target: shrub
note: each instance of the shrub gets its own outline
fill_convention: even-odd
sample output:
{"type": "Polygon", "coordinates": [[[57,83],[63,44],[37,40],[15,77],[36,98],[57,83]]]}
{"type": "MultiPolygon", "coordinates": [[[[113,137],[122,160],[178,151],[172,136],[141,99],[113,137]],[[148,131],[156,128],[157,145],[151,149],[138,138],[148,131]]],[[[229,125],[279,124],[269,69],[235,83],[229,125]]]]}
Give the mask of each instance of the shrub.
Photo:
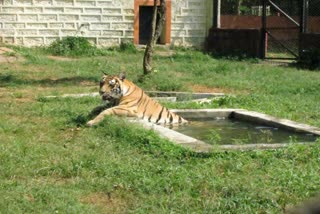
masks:
{"type": "Polygon", "coordinates": [[[320,69],[320,49],[309,49],[307,50],[303,50],[300,55],[300,57],[298,61],[298,64],[302,67],[304,67],[313,70],[320,69]]]}
{"type": "Polygon", "coordinates": [[[126,42],[121,42],[120,47],[120,51],[124,52],[135,53],[137,52],[137,50],[135,46],[132,42],[124,41],[126,42]]]}
{"type": "Polygon", "coordinates": [[[69,36],[59,40],[57,40],[50,45],[48,49],[50,53],[54,55],[67,56],[88,56],[95,55],[97,48],[91,44],[90,43],[87,39],[82,37],[77,37],[69,36]]]}

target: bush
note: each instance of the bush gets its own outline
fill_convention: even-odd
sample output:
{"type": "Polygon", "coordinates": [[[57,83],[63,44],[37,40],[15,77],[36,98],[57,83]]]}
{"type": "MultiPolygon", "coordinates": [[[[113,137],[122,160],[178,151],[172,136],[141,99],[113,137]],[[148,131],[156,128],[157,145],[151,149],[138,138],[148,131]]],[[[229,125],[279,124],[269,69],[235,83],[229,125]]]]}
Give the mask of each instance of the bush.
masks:
{"type": "Polygon", "coordinates": [[[121,42],[120,47],[120,51],[124,52],[135,53],[137,52],[137,50],[134,44],[130,42],[121,42]]]}
{"type": "Polygon", "coordinates": [[[307,68],[313,70],[320,69],[320,49],[309,49],[307,50],[303,50],[298,61],[298,64],[302,67],[307,68]]]}
{"type": "Polygon", "coordinates": [[[59,40],[57,40],[50,45],[48,49],[50,53],[54,55],[67,56],[91,56],[96,54],[97,48],[91,44],[90,43],[86,38],[80,37],[75,37],[69,36],[59,40]]]}
{"type": "Polygon", "coordinates": [[[101,56],[110,55],[113,51],[117,51],[131,53],[135,53],[138,51],[137,50],[134,44],[130,42],[123,42],[118,46],[113,47],[105,49],[99,49],[95,46],[90,43],[86,38],[82,37],[77,37],[69,36],[59,40],[57,40],[50,45],[47,49],[49,53],[53,55],[64,56],[101,56]]]}

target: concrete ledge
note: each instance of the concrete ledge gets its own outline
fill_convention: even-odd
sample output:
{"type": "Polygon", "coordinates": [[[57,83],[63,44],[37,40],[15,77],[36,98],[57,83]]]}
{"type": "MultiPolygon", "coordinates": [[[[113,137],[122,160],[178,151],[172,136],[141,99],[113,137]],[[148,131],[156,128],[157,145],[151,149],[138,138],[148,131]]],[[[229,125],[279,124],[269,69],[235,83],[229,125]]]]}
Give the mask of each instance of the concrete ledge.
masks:
{"type": "Polygon", "coordinates": [[[240,111],[243,109],[182,109],[184,110],[178,109],[174,109],[170,111],[172,111],[189,120],[198,119],[205,119],[209,118],[216,119],[223,119],[230,118],[232,113],[236,111],[240,111]]]}
{"type": "MultiPolygon", "coordinates": [[[[199,93],[179,92],[171,92],[151,91],[146,91],[145,93],[151,97],[156,100],[163,100],[171,102],[189,100],[196,100],[207,99],[226,96],[222,93],[199,93]]],[[[58,96],[47,96],[44,98],[60,98],[60,97],[64,98],[68,97],[77,98],[86,97],[86,96],[90,97],[94,97],[99,96],[99,93],[95,92],[96,93],[90,93],[70,94],[65,94],[58,96]]]]}
{"type": "Polygon", "coordinates": [[[147,94],[152,97],[176,97],[177,99],[177,101],[190,100],[200,99],[209,98],[222,97],[226,95],[222,93],[202,93],[176,92],[171,92],[153,91],[146,91],[147,94]]]}
{"type": "Polygon", "coordinates": [[[286,130],[295,132],[312,133],[312,134],[320,136],[320,128],[319,128],[305,124],[299,123],[289,120],[285,119],[281,119],[268,115],[261,113],[243,110],[233,111],[232,116],[233,118],[250,122],[254,122],[259,124],[272,126],[274,127],[281,128],[286,130]]]}
{"type": "MultiPolygon", "coordinates": [[[[254,144],[236,145],[221,145],[214,148],[217,148],[219,150],[255,150],[272,149],[276,149],[288,147],[289,145],[293,145],[294,144],[285,143],[283,144],[254,144]]],[[[296,145],[306,145],[309,143],[293,143],[296,145]]],[[[311,144],[310,142],[309,144],[311,144]]]]}

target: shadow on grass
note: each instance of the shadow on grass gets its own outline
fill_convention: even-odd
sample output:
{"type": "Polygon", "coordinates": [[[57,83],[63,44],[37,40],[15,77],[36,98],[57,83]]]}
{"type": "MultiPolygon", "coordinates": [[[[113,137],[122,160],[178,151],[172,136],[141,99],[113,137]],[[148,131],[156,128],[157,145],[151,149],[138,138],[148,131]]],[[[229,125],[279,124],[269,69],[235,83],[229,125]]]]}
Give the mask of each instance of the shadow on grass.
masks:
{"type": "Polygon", "coordinates": [[[85,77],[79,76],[67,77],[55,79],[48,79],[50,78],[36,80],[19,78],[11,74],[0,74],[0,85],[3,87],[9,86],[30,85],[34,85],[48,87],[53,87],[59,85],[75,85],[85,81],[87,82],[91,82],[94,84],[98,82],[98,79],[94,77],[85,77]]]}
{"type": "Polygon", "coordinates": [[[80,114],[73,118],[71,118],[70,123],[76,125],[78,127],[85,126],[86,124],[89,120],[90,118],[91,120],[90,115],[88,115],[80,114]]]}
{"type": "Polygon", "coordinates": [[[72,118],[71,117],[70,123],[76,125],[77,127],[84,126],[85,126],[88,121],[94,118],[103,111],[108,108],[111,108],[112,106],[113,105],[106,103],[108,104],[101,105],[96,107],[87,114],[80,114],[72,118]]]}

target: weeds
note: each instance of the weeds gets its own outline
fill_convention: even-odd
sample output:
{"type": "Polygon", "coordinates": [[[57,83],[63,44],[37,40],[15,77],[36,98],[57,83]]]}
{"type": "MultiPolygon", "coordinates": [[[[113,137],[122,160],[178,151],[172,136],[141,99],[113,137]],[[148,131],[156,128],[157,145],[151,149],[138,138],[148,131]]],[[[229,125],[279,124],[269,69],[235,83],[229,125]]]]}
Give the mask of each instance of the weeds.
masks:
{"type": "Polygon", "coordinates": [[[120,51],[130,53],[137,53],[137,50],[134,44],[130,42],[121,42],[120,47],[119,46],[120,51]]]}

